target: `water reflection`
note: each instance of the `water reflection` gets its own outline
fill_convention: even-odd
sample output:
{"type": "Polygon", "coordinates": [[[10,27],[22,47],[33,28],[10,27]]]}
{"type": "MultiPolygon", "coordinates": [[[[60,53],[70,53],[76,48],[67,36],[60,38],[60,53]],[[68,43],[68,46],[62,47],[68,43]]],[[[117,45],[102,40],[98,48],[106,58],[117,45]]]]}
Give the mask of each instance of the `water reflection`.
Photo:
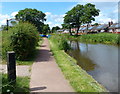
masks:
{"type": "Polygon", "coordinates": [[[71,46],[72,50],[71,50],[67,52],[68,54],[76,59],[78,64],[79,65],[91,75],[100,83],[104,86],[109,90],[112,92],[117,92],[118,90],[118,47],[112,46],[112,45],[96,44],[86,44],[75,41],[70,41],[69,43],[71,46]]]}

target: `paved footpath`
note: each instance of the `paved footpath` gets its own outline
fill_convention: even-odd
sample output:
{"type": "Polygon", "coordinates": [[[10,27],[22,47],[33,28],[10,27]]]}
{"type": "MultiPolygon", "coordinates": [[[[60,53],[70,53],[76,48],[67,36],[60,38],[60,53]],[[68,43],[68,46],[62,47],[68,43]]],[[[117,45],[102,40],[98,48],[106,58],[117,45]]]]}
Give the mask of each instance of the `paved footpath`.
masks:
{"type": "Polygon", "coordinates": [[[39,54],[37,58],[32,67],[32,70],[30,84],[30,88],[31,92],[74,92],[74,91],[71,86],[70,86],[68,82],[64,77],[60,69],[56,63],[54,57],[53,57],[51,52],[50,51],[49,43],[47,38],[44,38],[44,41],[42,45],[41,46],[40,51],[39,49],[39,54]]]}

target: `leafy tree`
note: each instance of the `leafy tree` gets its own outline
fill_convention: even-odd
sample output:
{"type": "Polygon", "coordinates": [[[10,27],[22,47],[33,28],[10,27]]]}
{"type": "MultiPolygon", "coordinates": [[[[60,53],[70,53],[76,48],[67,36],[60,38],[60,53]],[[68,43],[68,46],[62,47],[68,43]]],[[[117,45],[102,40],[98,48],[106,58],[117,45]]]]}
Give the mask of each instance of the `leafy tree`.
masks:
{"type": "Polygon", "coordinates": [[[84,6],[79,4],[71,9],[71,10],[67,12],[64,18],[64,24],[68,24],[69,26],[77,28],[77,35],[79,30],[79,29],[82,23],[83,24],[87,24],[87,25],[96,19],[94,17],[99,15],[99,11],[101,10],[95,8],[95,5],[91,4],[92,3],[88,3],[85,5],[84,6]]]}
{"type": "Polygon", "coordinates": [[[84,24],[87,24],[87,30],[89,25],[92,21],[95,21],[95,18],[94,17],[99,15],[100,10],[95,8],[95,5],[90,3],[88,3],[84,6],[84,10],[83,21],[84,24]]]}
{"type": "Polygon", "coordinates": [[[82,20],[83,10],[84,9],[83,5],[78,4],[78,5],[73,8],[69,11],[67,12],[64,18],[64,23],[69,25],[71,27],[76,27],[77,29],[77,33],[79,29],[81,24],[82,24],[82,20]]]}
{"type": "Polygon", "coordinates": [[[13,26],[17,24],[17,22],[16,21],[12,21],[10,22],[13,26]]]}
{"type": "Polygon", "coordinates": [[[62,28],[65,29],[69,29],[69,32],[71,36],[72,34],[71,30],[72,26],[71,24],[62,24],[62,28]]]}
{"type": "Polygon", "coordinates": [[[100,24],[97,23],[92,24],[96,26],[100,24]]]}
{"type": "Polygon", "coordinates": [[[36,10],[38,9],[25,8],[27,9],[21,10],[19,11],[18,14],[15,15],[16,19],[16,20],[20,21],[24,21],[22,22],[27,21],[33,24],[37,27],[38,31],[41,32],[42,30],[43,25],[44,27],[44,21],[46,21],[45,17],[46,15],[41,11],[36,10]]]}
{"type": "Polygon", "coordinates": [[[58,26],[54,26],[56,27],[52,27],[52,33],[60,29],[60,27],[58,26]]]}
{"type": "Polygon", "coordinates": [[[49,25],[47,24],[45,25],[44,25],[42,30],[44,34],[49,33],[50,29],[49,25]]]}

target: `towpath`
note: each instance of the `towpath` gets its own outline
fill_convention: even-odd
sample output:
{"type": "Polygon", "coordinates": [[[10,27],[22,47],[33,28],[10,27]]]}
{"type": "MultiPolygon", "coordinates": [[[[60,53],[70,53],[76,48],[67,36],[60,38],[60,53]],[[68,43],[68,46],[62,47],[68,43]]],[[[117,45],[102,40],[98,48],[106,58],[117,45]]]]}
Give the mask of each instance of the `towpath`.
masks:
{"type": "Polygon", "coordinates": [[[69,84],[69,83],[64,77],[60,69],[56,63],[54,57],[53,57],[51,52],[50,51],[49,42],[47,38],[42,39],[44,40],[43,44],[42,44],[40,49],[39,52],[38,56],[36,60],[32,66],[32,70],[30,83],[30,88],[31,92],[74,92],[74,91],[70,85],[69,84]]]}

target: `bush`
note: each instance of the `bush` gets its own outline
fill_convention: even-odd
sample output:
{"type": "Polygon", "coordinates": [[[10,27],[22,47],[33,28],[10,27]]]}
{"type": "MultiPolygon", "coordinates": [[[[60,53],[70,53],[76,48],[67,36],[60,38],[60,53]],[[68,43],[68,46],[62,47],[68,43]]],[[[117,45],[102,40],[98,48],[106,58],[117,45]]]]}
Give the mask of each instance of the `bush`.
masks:
{"type": "Polygon", "coordinates": [[[70,47],[65,37],[66,36],[58,35],[54,35],[50,37],[50,41],[51,40],[55,43],[57,47],[56,48],[60,49],[58,50],[62,50],[66,51],[70,49],[70,47]]]}
{"type": "MultiPolygon", "coordinates": [[[[29,23],[20,23],[14,27],[7,32],[12,32],[12,34],[7,37],[10,39],[10,43],[6,44],[8,45],[8,49],[7,50],[10,49],[11,47],[11,50],[15,51],[16,55],[16,58],[19,60],[25,60],[29,58],[29,56],[31,56],[35,49],[39,40],[39,33],[37,32],[37,28],[33,25],[29,23]]],[[[6,51],[5,49],[4,55],[6,51]]]]}
{"type": "Polygon", "coordinates": [[[59,42],[59,46],[58,44],[60,50],[62,50],[66,51],[70,49],[70,47],[66,40],[61,39],[59,42]]]}

